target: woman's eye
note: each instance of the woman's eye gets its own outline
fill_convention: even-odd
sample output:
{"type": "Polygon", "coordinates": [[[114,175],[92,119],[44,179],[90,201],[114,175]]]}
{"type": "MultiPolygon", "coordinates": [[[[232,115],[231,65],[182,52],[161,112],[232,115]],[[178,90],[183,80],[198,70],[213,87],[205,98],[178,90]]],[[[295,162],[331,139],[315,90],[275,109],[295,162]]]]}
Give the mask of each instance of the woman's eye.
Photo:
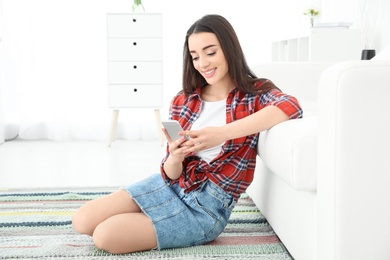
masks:
{"type": "Polygon", "coordinates": [[[206,55],[211,56],[215,55],[216,52],[211,52],[213,53],[209,53],[206,55]]]}
{"type": "Polygon", "coordinates": [[[194,57],[193,56],[192,61],[196,61],[198,58],[199,57],[194,57]]]}

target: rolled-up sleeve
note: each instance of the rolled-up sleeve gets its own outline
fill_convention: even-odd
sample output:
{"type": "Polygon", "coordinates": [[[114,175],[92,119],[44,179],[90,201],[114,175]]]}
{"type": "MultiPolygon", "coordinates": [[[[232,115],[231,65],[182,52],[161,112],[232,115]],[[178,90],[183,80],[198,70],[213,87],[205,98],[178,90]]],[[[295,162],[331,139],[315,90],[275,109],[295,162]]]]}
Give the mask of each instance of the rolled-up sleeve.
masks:
{"type": "Polygon", "coordinates": [[[296,98],[292,96],[275,89],[272,90],[266,93],[260,95],[259,104],[260,108],[262,108],[268,106],[275,106],[282,110],[290,119],[301,118],[303,115],[303,111],[301,107],[301,106],[296,98]]]}

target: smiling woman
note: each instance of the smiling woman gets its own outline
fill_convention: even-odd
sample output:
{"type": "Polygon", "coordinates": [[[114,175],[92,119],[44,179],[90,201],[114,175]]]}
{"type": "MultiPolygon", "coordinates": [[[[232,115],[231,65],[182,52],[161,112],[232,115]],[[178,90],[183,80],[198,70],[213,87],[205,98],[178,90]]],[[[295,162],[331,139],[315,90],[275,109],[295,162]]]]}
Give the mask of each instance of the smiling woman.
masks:
{"type": "Polygon", "coordinates": [[[75,213],[72,220],[73,226],[79,233],[92,236],[95,246],[111,253],[125,253],[156,249],[160,250],[203,245],[216,239],[223,231],[238,200],[252,182],[256,160],[256,149],[259,132],[287,120],[302,117],[302,111],[297,99],[280,91],[270,80],[259,78],[249,69],[235,31],[228,20],[221,15],[209,14],[195,21],[187,31],[184,45],[182,90],[177,92],[171,100],[169,111],[169,118],[177,121],[184,130],[179,132],[180,138],[171,139],[167,130],[163,130],[167,140],[166,153],[160,164],[160,172],[152,175],[101,198],[86,203],[75,213]]]}

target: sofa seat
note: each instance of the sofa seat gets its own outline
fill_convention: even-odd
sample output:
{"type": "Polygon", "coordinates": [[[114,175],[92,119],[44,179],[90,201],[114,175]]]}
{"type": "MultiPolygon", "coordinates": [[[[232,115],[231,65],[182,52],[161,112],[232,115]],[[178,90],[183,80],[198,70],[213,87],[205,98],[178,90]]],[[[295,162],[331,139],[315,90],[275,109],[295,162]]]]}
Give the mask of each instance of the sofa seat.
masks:
{"type": "Polygon", "coordinates": [[[317,183],[317,117],[314,113],[300,119],[292,120],[284,122],[273,127],[271,131],[265,131],[260,133],[258,148],[259,155],[270,170],[280,177],[289,185],[296,190],[305,191],[315,191],[317,183]]]}

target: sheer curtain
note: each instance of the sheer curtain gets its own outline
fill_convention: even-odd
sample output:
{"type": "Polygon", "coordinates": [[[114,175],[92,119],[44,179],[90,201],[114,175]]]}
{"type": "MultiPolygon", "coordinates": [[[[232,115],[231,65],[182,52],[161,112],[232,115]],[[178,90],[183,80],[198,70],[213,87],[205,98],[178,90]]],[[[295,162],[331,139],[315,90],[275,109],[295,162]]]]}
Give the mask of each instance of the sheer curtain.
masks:
{"type": "MultiPolygon", "coordinates": [[[[59,141],[73,139],[90,139],[99,140],[108,139],[111,120],[111,111],[107,106],[107,80],[106,19],[107,9],[103,1],[77,1],[73,0],[63,1],[39,0],[3,0],[3,45],[2,55],[4,66],[3,71],[5,120],[17,126],[19,138],[26,139],[49,139],[59,141]]],[[[117,137],[129,139],[158,139],[158,133],[152,109],[125,109],[120,112],[117,137]]],[[[129,11],[132,3],[127,3],[129,11]]]]}

